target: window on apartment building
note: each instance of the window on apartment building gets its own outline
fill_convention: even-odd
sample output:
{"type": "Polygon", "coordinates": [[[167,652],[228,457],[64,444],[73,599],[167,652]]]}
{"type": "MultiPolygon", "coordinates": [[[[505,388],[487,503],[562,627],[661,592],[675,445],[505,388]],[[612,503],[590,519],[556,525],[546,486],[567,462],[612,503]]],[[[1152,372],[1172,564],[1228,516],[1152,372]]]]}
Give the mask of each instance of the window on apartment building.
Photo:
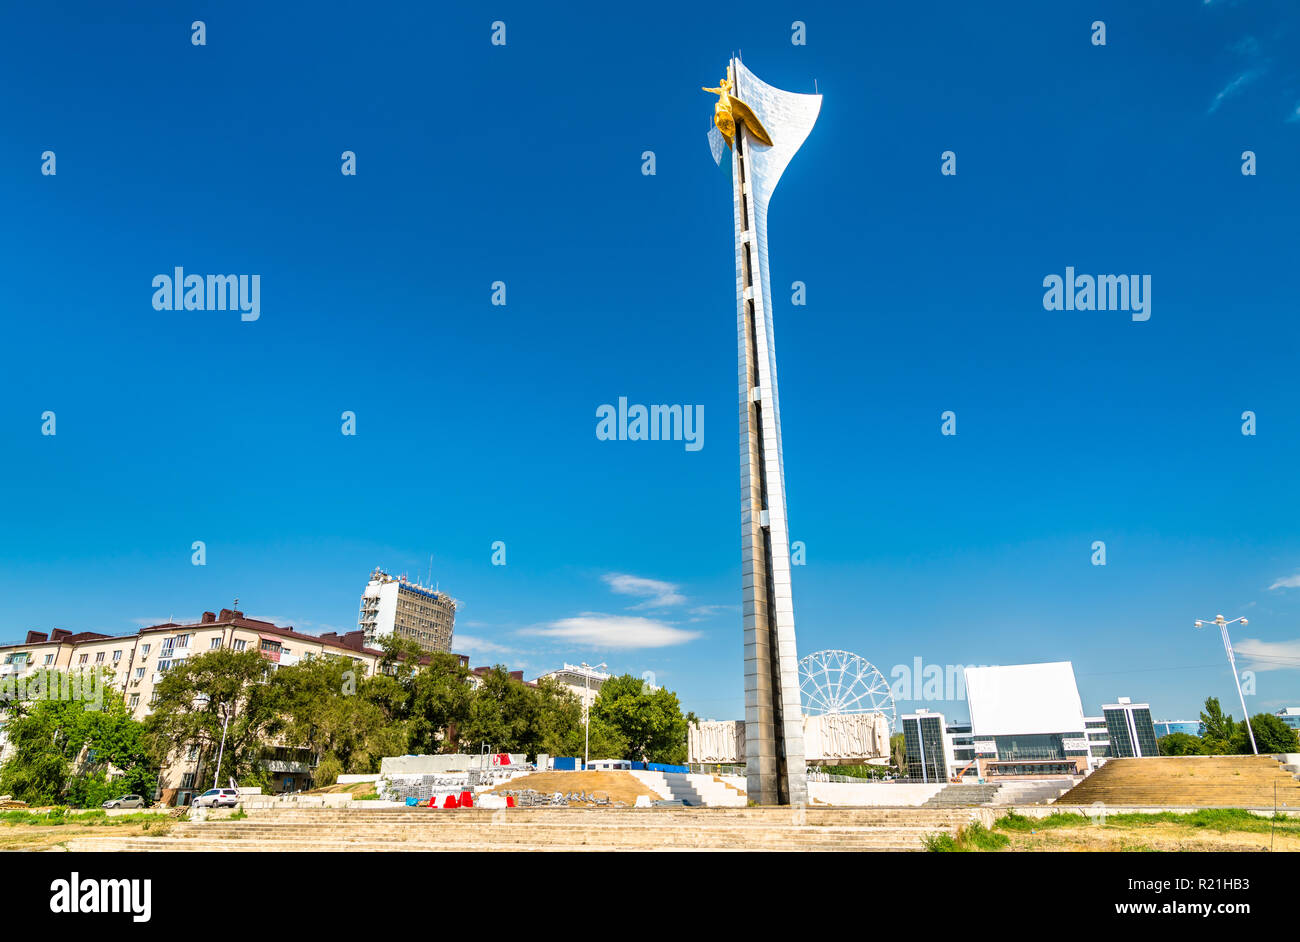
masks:
{"type": "Polygon", "coordinates": [[[182,775],[181,789],[192,789],[195,784],[195,773],[187,772],[182,775]]]}
{"type": "Polygon", "coordinates": [[[140,695],[138,694],[133,694],[128,698],[128,702],[129,708],[134,709],[138,707],[140,695]]]}
{"type": "Polygon", "coordinates": [[[141,657],[147,656],[150,652],[151,648],[151,644],[145,644],[141,646],[141,657]]]}
{"type": "Polygon", "coordinates": [[[135,669],[134,676],[136,680],[140,680],[144,678],[145,672],[145,668],[141,667],[135,669]]]}
{"type": "Polygon", "coordinates": [[[199,746],[196,744],[190,744],[187,750],[187,761],[194,761],[198,759],[199,751],[199,746]]]}
{"type": "Polygon", "coordinates": [[[80,654],[79,665],[84,665],[88,663],[88,653],[80,654]]]}
{"type": "Polygon", "coordinates": [[[101,651],[96,654],[96,663],[100,664],[104,662],[106,657],[106,652],[101,651]]]}
{"type": "Polygon", "coordinates": [[[46,665],[50,665],[53,663],[55,655],[51,653],[45,655],[44,664],[46,665]]]}
{"type": "MultiPolygon", "coordinates": [[[[173,661],[169,660],[159,660],[157,663],[156,668],[159,673],[166,673],[171,669],[173,661]]],[[[160,652],[160,657],[167,652],[160,652]]]]}
{"type": "Polygon", "coordinates": [[[210,650],[219,650],[222,646],[222,637],[215,637],[211,639],[210,646],[210,650]]]}
{"type": "Polygon", "coordinates": [[[180,648],[185,648],[189,646],[191,637],[193,637],[189,634],[184,634],[176,637],[175,642],[175,647],[180,648]]]}
{"type": "Polygon", "coordinates": [[[232,640],[232,650],[238,652],[245,651],[247,643],[246,640],[239,639],[239,640],[232,640]]]}
{"type": "Polygon", "coordinates": [[[122,657],[122,650],[115,650],[113,653],[113,657],[112,659],[114,663],[120,661],[122,657]]]}

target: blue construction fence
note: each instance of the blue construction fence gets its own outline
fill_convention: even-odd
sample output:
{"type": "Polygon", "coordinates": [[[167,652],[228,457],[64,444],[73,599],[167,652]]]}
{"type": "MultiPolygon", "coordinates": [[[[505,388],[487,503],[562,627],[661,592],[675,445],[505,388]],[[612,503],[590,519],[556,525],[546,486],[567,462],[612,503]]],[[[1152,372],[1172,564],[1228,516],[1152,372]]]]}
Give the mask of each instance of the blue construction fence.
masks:
{"type": "MultiPolygon", "coordinates": [[[[629,767],[633,770],[651,771],[667,773],[689,773],[689,768],[684,765],[676,765],[646,762],[631,762],[629,767]]],[[[553,769],[559,771],[575,771],[585,768],[582,759],[578,757],[557,757],[552,758],[553,769]]]]}

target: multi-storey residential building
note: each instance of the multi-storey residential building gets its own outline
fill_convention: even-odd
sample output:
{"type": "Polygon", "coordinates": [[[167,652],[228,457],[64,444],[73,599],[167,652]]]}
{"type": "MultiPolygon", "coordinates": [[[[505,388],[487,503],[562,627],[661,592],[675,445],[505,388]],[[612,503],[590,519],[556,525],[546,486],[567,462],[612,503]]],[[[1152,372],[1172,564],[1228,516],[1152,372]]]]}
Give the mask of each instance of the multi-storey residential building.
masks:
{"type": "Polygon", "coordinates": [[[576,696],[585,710],[590,708],[601,688],[611,675],[589,667],[565,663],[562,668],[541,675],[536,679],[552,678],[576,696]]]}
{"type": "MultiPolygon", "coordinates": [[[[197,624],[168,623],[144,628],[135,634],[117,637],[91,632],[74,633],[59,628],[49,633],[30,631],[24,644],[0,646],[0,683],[7,677],[27,676],[41,667],[64,672],[101,668],[113,671],[108,683],[123,694],[134,717],[142,721],[151,711],[156,687],[166,673],[193,656],[215,650],[257,651],[275,667],[293,665],[306,658],[328,654],[349,657],[357,663],[363,676],[374,674],[382,652],[365,646],[362,631],[315,636],[246,616],[240,610],[224,609],[219,613],[205,612],[197,624]]],[[[205,759],[196,749],[183,749],[163,770],[159,784],[160,798],[167,803],[187,804],[192,796],[212,784],[196,780],[205,759]]],[[[277,791],[297,790],[309,785],[312,759],[298,750],[280,748],[269,764],[277,791]]]]}
{"type": "Polygon", "coordinates": [[[428,651],[451,652],[457,601],[447,594],[409,581],[403,576],[394,578],[378,567],[372,573],[362,596],[358,624],[367,644],[376,645],[383,636],[391,635],[412,640],[428,651]]]}

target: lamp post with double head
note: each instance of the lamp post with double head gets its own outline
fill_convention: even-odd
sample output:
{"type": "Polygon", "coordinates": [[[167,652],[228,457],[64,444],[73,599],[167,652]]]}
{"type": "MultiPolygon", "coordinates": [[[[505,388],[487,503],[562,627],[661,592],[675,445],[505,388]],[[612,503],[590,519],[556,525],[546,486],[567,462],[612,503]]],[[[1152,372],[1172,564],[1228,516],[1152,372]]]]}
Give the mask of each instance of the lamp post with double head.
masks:
{"type": "Polygon", "coordinates": [[[580,665],[584,671],[584,771],[589,761],[589,722],[590,700],[590,681],[592,672],[596,670],[603,670],[607,668],[607,664],[603,662],[597,665],[593,666],[584,662],[580,665]]]}
{"type": "Polygon", "coordinates": [[[1250,722],[1249,716],[1235,662],[1235,657],[1227,629],[1229,625],[1239,622],[1243,626],[1248,625],[1248,618],[1240,617],[1227,621],[1222,614],[1218,614],[1212,621],[1196,620],[1194,626],[1199,629],[1208,624],[1215,624],[1220,628],[1224,646],[1237,688],[1252,748],[1252,752],[1258,756],[1258,751],[1250,722]]]}

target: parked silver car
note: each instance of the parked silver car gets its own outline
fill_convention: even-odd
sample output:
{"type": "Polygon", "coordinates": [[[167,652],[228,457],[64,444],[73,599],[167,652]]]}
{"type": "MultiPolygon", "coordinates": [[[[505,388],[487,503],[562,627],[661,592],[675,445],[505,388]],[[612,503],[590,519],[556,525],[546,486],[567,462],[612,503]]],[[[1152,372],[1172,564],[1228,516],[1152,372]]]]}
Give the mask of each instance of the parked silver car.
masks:
{"type": "Polygon", "coordinates": [[[141,809],[146,807],[146,801],[142,796],[136,795],[128,795],[115,799],[110,800],[103,803],[103,808],[108,809],[141,809]]]}

